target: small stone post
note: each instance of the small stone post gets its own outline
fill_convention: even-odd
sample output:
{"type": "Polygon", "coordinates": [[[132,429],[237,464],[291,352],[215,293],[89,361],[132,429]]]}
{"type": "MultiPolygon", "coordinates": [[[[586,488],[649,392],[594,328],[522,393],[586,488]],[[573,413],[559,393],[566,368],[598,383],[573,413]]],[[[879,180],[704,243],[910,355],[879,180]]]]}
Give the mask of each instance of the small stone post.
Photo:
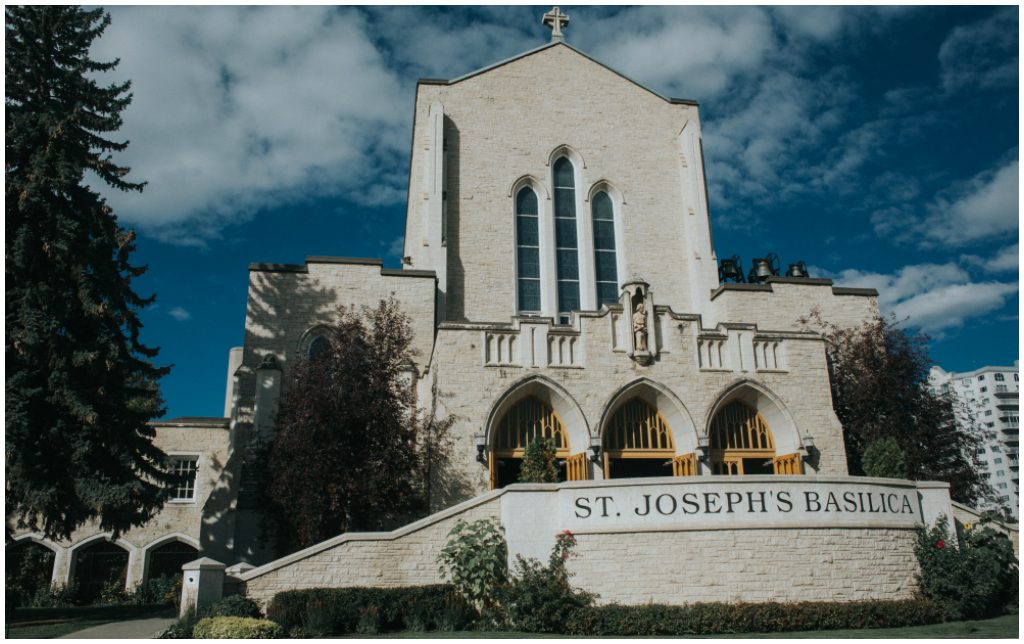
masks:
{"type": "Polygon", "coordinates": [[[183,575],[182,592],[179,616],[183,617],[188,614],[190,610],[198,611],[217,602],[222,598],[226,565],[213,559],[204,557],[187,563],[182,566],[183,575]]]}

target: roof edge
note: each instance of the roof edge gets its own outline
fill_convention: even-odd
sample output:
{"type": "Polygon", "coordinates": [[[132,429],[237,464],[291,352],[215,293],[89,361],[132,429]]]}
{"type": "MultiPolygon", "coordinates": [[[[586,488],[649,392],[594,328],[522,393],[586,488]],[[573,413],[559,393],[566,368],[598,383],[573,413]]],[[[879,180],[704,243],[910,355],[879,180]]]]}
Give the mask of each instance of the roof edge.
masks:
{"type": "Polygon", "coordinates": [[[542,45],[454,78],[448,80],[429,78],[422,78],[417,81],[417,85],[452,85],[479,75],[552,47],[561,45],[566,47],[594,63],[642,89],[671,104],[683,105],[691,107],[699,107],[698,101],[692,99],[678,98],[671,98],[661,94],[571,45],[563,41],[553,41],[542,45]]]}

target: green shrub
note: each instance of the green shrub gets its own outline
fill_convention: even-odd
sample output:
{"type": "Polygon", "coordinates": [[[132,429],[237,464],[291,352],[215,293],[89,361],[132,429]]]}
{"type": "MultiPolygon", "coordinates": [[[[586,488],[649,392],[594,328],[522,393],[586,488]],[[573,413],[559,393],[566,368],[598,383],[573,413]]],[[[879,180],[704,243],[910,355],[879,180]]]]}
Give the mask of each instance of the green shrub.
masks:
{"type": "Polygon", "coordinates": [[[454,525],[438,558],[440,573],[464,598],[479,610],[487,610],[495,605],[497,592],[507,578],[507,545],[501,525],[493,519],[481,519],[468,524],[461,519],[454,525]]]}
{"type": "Polygon", "coordinates": [[[352,633],[380,633],[401,630],[427,631],[432,630],[461,630],[470,625],[477,614],[453,587],[446,585],[432,585],[400,588],[322,588],[288,591],[276,594],[267,608],[267,617],[281,625],[290,635],[319,637],[352,633]]]}
{"type": "Polygon", "coordinates": [[[118,580],[112,580],[105,583],[102,588],[98,599],[95,603],[103,605],[121,605],[133,603],[133,595],[128,593],[122,581],[118,580]]]}
{"type": "Polygon", "coordinates": [[[256,618],[262,617],[259,608],[256,602],[241,595],[231,595],[218,602],[199,611],[192,609],[188,613],[162,632],[159,637],[163,639],[190,639],[198,636],[194,635],[194,628],[199,621],[212,617],[233,617],[256,618]]]}
{"type": "Polygon", "coordinates": [[[132,593],[131,603],[138,604],[162,604],[177,605],[180,601],[182,582],[182,574],[177,574],[172,576],[162,576],[149,580],[145,583],[137,585],[132,593]]]}
{"type": "Polygon", "coordinates": [[[261,611],[259,605],[253,600],[243,595],[231,595],[210,606],[208,610],[208,616],[215,617],[241,617],[258,618],[262,617],[261,611]]]}
{"type": "Polygon", "coordinates": [[[575,537],[567,530],[557,535],[547,566],[543,566],[536,559],[527,559],[517,554],[515,571],[509,584],[504,587],[501,598],[501,609],[509,626],[517,630],[531,632],[560,632],[567,616],[577,609],[590,605],[597,595],[573,589],[569,581],[570,574],[565,565],[577,543],[575,537]]]}
{"type": "Polygon", "coordinates": [[[193,628],[193,637],[197,639],[267,639],[283,637],[284,632],[281,626],[272,621],[245,617],[208,617],[198,621],[193,628]]]}
{"type": "Polygon", "coordinates": [[[889,437],[875,441],[869,445],[862,456],[862,467],[867,476],[876,477],[905,479],[907,475],[904,453],[895,438],[889,437]]]}
{"type": "Polygon", "coordinates": [[[586,636],[698,636],[718,634],[902,627],[940,622],[942,617],[933,602],[921,599],[896,601],[767,603],[709,603],[674,606],[654,604],[635,606],[608,605],[578,607],[565,619],[561,630],[564,634],[586,636]]]}
{"type": "Polygon", "coordinates": [[[519,474],[518,481],[526,483],[558,483],[558,473],[555,465],[556,455],[556,448],[553,440],[545,437],[538,437],[529,443],[524,452],[519,474]]]}
{"type": "Polygon", "coordinates": [[[963,531],[959,545],[949,538],[947,517],[941,515],[933,528],[919,530],[915,551],[921,570],[918,581],[921,593],[937,605],[947,620],[978,619],[1002,614],[1017,598],[1018,582],[1018,565],[1010,539],[981,522],[963,531]]]}

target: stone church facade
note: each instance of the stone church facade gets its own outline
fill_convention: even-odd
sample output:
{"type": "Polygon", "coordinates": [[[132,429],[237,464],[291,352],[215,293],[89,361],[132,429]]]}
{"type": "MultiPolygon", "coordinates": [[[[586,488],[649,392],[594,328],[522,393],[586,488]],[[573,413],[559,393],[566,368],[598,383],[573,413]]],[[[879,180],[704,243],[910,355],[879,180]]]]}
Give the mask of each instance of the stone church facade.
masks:
{"type": "Polygon", "coordinates": [[[823,339],[798,321],[814,310],[835,324],[854,326],[878,311],[875,291],[835,287],[826,279],[773,276],[754,284],[721,283],[711,232],[698,105],[694,101],[663,97],[601,64],[556,37],[549,44],[453,80],[420,80],[416,92],[404,253],[401,269],[384,268],[380,260],[312,256],[299,265],[251,264],[244,347],[231,351],[224,418],[156,422],[158,444],[194,471],[190,497],[171,502],[152,522],[109,543],[108,536],[86,526],[64,544],[21,533],[13,545],[37,544],[55,552],[54,581],[74,580],[79,554],[94,543],[126,550],[125,581],[129,587],[149,577],[155,551],[173,542],[232,566],[239,574],[272,558],[261,542],[244,449],[252,437],[272,433],[275,406],[296,359],[306,355],[339,306],[371,305],[393,296],[412,320],[417,358],[409,370],[419,401],[455,418],[450,506],[513,483],[524,446],[537,435],[555,439],[564,480],[593,482],[654,476],[722,481],[736,476],[845,477],[847,473],[841,426],[832,409],[823,339]]]}

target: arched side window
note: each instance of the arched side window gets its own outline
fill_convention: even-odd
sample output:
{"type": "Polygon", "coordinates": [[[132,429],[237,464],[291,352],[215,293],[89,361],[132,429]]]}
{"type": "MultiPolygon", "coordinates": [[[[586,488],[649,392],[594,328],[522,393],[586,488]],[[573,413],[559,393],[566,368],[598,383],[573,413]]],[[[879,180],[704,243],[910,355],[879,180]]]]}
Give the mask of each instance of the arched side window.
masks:
{"type": "Polygon", "coordinates": [[[532,188],[524,187],[517,193],[516,200],[517,288],[517,309],[520,314],[539,314],[541,310],[541,303],[538,202],[536,194],[532,188]]]}
{"type": "Polygon", "coordinates": [[[574,167],[567,157],[560,157],[553,165],[554,183],[554,205],[558,308],[559,322],[568,324],[570,312],[580,308],[579,264],[576,213],[575,186],[574,167]]]}
{"type": "Polygon", "coordinates": [[[603,304],[615,304],[618,300],[618,282],[613,203],[606,191],[599,191],[591,199],[594,239],[596,291],[596,300],[598,308],[603,304]]]}
{"type": "Polygon", "coordinates": [[[91,602],[99,599],[104,589],[113,585],[122,589],[126,586],[127,573],[129,561],[129,552],[118,544],[105,540],[98,540],[75,551],[73,581],[78,585],[80,597],[91,602]]]}
{"type": "Polygon", "coordinates": [[[325,356],[330,352],[330,344],[328,339],[322,335],[316,335],[310,342],[307,349],[307,359],[311,361],[316,360],[325,356]]]}

